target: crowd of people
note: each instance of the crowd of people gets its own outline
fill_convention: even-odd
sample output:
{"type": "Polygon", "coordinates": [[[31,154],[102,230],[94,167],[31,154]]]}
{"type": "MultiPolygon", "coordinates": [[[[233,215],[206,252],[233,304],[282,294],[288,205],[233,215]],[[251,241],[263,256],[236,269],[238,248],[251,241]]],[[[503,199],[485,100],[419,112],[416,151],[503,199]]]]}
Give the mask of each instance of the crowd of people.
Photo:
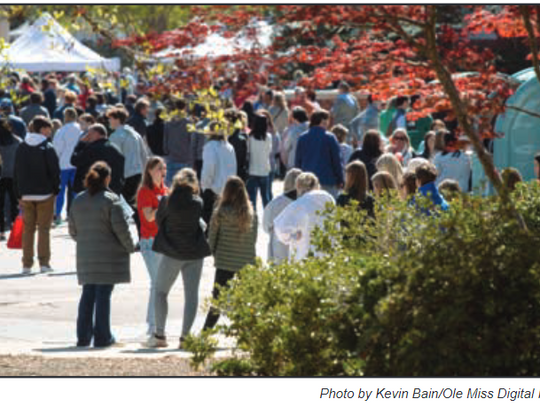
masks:
{"type": "MultiPolygon", "coordinates": [[[[37,257],[41,272],[51,272],[50,228],[67,220],[70,234],[77,243],[77,278],[83,288],[77,320],[78,346],[106,347],[116,343],[110,327],[111,296],[115,285],[130,282],[130,254],[141,251],[150,280],[147,310],[147,347],[168,347],[166,332],[168,295],[180,273],[183,280],[185,306],[180,346],[192,329],[199,305],[199,291],[204,259],[213,255],[216,271],[213,298],[244,266],[255,263],[259,223],[269,236],[267,262],[299,261],[317,253],[311,241],[311,232],[325,221],[321,213],[327,206],[348,206],[354,202],[373,219],[377,203],[392,193],[412,203],[418,193],[430,198],[434,210],[447,210],[456,194],[471,190],[471,161],[468,147],[444,121],[430,118],[412,123],[406,119],[411,100],[403,95],[381,104],[366,94],[358,101],[346,83],[339,84],[339,95],[329,111],[321,108],[314,93],[298,88],[292,101],[287,101],[283,92],[265,88],[251,98],[237,101],[230,80],[219,87],[221,102],[228,107],[223,116],[229,127],[210,118],[215,106],[190,103],[189,99],[160,99],[137,88],[139,93],[120,92],[116,97],[83,76],[69,75],[61,86],[55,74],[42,78],[42,91],[38,91],[30,76],[20,79],[19,90],[29,96],[23,105],[12,102],[12,93],[0,89],[0,153],[2,168],[0,183],[0,239],[6,239],[6,232],[20,211],[24,217],[22,272],[29,275],[35,262],[34,242],[37,229],[37,257]],[[275,178],[284,177],[283,193],[273,197],[275,178]],[[422,139],[420,148],[412,148],[411,132],[422,139]],[[260,195],[263,210],[260,222],[256,212],[260,195]],[[135,223],[138,236],[130,232],[131,219],[135,223]],[[164,119],[166,110],[175,114],[164,119]]],[[[219,311],[210,309],[203,329],[212,329],[219,320],[219,311]]],[[[505,178],[515,185],[521,178],[514,172],[505,178]]],[[[540,168],[538,157],[534,168],[540,168]]]]}

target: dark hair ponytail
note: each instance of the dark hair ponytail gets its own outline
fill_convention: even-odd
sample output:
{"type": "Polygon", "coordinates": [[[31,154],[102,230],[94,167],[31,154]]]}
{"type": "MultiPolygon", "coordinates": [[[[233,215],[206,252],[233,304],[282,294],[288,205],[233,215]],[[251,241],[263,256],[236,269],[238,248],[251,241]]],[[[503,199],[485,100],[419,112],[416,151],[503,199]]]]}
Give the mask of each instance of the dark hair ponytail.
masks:
{"type": "Polygon", "coordinates": [[[91,196],[95,195],[100,192],[107,189],[106,180],[111,174],[111,169],[107,163],[101,161],[95,163],[90,169],[87,174],[84,181],[84,185],[87,190],[91,196]]]}

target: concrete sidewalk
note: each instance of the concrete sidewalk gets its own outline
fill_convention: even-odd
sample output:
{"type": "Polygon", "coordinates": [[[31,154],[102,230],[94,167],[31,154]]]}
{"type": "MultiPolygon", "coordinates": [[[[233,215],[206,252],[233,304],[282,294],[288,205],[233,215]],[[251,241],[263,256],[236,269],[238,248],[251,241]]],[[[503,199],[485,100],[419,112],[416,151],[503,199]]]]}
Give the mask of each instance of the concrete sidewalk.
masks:
{"type": "MultiPolygon", "coordinates": [[[[148,299],[149,281],[145,265],[141,255],[137,253],[132,256],[132,284],[117,285],[113,293],[112,306],[112,328],[118,342],[123,343],[123,347],[100,350],[75,348],[77,308],[81,290],[77,283],[75,268],[75,244],[68,234],[67,225],[63,224],[53,230],[51,242],[53,256],[51,265],[55,271],[49,274],[34,273],[28,276],[21,275],[21,251],[8,250],[4,241],[0,245],[0,354],[35,355],[50,357],[146,357],[167,356],[190,357],[187,352],[177,350],[183,314],[183,290],[181,276],[177,281],[169,297],[169,314],[167,322],[167,330],[170,348],[163,350],[144,349],[140,344],[146,339],[146,308],[148,299]]],[[[212,258],[206,258],[200,289],[201,304],[192,332],[196,334],[200,332],[208,309],[207,301],[210,297],[215,274],[212,258]]],[[[268,237],[260,227],[257,245],[257,255],[266,260],[268,237]]],[[[220,349],[217,356],[229,354],[231,343],[219,337],[220,349]]],[[[262,218],[262,208],[258,207],[259,222],[262,218]]],[[[277,190],[281,190],[281,183],[277,184],[277,190]]]]}

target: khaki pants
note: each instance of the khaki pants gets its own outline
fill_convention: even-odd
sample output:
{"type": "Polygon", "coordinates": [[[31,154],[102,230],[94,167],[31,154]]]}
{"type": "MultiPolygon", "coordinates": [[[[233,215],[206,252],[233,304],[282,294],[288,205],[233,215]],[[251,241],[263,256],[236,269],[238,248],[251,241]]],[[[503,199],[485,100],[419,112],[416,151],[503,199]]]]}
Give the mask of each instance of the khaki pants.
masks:
{"type": "Polygon", "coordinates": [[[50,250],[50,232],[53,220],[55,197],[53,196],[43,201],[22,201],[23,214],[24,218],[23,247],[23,268],[32,268],[34,260],[34,240],[36,229],[38,230],[38,259],[41,266],[50,266],[51,251],[50,250]]]}

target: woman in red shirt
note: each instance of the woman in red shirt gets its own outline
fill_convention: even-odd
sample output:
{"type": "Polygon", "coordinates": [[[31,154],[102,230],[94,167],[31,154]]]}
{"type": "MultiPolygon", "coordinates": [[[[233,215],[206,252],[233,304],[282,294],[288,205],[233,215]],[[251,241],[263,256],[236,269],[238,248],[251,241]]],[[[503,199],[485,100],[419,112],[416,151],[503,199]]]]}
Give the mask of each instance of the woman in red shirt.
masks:
{"type": "Polygon", "coordinates": [[[137,206],[141,223],[141,238],[140,243],[141,253],[145,262],[150,278],[150,293],[147,312],[148,335],[153,335],[155,328],[154,306],[155,290],[155,284],[157,273],[161,259],[161,255],[152,250],[154,239],[158,231],[158,229],[155,219],[160,200],[169,193],[164,185],[164,181],[167,171],[166,164],[162,158],[158,157],[152,157],[147,163],[144,173],[142,184],[139,190],[137,200],[137,206]]]}

